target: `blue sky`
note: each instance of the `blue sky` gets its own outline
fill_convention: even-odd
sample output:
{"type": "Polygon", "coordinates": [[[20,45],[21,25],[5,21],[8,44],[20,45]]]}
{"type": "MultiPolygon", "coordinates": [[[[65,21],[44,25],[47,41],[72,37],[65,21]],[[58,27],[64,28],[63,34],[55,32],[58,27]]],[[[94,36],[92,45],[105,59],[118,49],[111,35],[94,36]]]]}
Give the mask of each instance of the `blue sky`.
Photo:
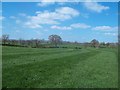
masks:
{"type": "Polygon", "coordinates": [[[1,19],[3,23],[2,32],[4,34],[9,34],[10,38],[13,39],[21,39],[19,38],[26,39],[33,39],[37,38],[41,39],[45,39],[47,40],[49,35],[54,34],[60,35],[64,41],[65,40],[69,41],[88,42],[92,40],[92,39],[96,39],[100,41],[101,42],[117,42],[117,37],[118,31],[117,33],[118,25],[118,6],[116,1],[116,3],[110,2],[88,2],[84,3],[86,2],[64,3],[58,3],[54,2],[50,3],[40,2],[39,3],[35,2],[9,2],[3,2],[2,5],[2,15],[1,19]]]}

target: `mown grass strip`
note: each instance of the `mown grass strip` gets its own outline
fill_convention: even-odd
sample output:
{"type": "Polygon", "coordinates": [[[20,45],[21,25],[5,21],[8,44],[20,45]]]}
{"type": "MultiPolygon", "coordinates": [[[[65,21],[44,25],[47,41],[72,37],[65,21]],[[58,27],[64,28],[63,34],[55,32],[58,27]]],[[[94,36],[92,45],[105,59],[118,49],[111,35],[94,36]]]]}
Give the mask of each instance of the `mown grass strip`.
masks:
{"type": "Polygon", "coordinates": [[[65,75],[61,76],[64,71],[68,70],[68,71],[75,67],[76,64],[82,61],[87,59],[88,58],[97,54],[99,52],[97,51],[93,52],[79,53],[74,54],[70,56],[64,56],[60,58],[60,57],[53,59],[48,60],[40,62],[24,64],[25,65],[14,66],[10,68],[5,68],[3,71],[3,86],[6,87],[21,87],[19,86],[24,87],[54,87],[59,84],[59,81],[56,82],[56,79],[59,77],[65,77],[63,76],[65,75]],[[18,74],[19,72],[19,76],[18,74]],[[52,83],[53,82],[55,83],[52,83]]]}

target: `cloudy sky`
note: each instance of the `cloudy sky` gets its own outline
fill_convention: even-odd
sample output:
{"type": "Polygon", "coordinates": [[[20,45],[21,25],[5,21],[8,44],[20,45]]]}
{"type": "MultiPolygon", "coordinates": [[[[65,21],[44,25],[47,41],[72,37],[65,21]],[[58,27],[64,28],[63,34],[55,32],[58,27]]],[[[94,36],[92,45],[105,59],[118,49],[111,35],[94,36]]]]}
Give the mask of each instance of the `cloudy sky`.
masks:
{"type": "Polygon", "coordinates": [[[13,39],[20,39],[18,38],[27,39],[38,38],[47,40],[49,35],[54,34],[60,35],[61,36],[63,40],[71,41],[88,42],[92,40],[93,39],[97,39],[102,42],[102,41],[107,42],[117,42],[118,26],[118,7],[117,3],[109,2],[98,2],[100,3],[94,2],[85,2],[87,3],[81,2],[69,2],[61,3],[51,2],[47,3],[43,2],[36,3],[38,2],[8,2],[4,2],[2,5],[2,15],[4,15],[0,17],[0,21],[1,19],[3,23],[2,31],[3,29],[3,34],[9,34],[10,38],[13,39]]]}

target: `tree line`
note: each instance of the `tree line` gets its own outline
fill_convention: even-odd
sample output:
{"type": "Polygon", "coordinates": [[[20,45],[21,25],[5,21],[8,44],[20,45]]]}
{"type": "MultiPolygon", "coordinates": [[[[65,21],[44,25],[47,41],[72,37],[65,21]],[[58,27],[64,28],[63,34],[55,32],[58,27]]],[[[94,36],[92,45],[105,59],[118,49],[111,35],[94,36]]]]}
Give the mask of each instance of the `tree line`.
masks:
{"type": "MultiPolygon", "coordinates": [[[[50,35],[48,38],[48,40],[40,39],[34,39],[28,40],[18,39],[20,40],[13,39],[9,39],[9,35],[5,34],[4,36],[3,34],[0,40],[2,45],[5,46],[15,46],[28,47],[41,48],[39,47],[43,48],[41,47],[45,48],[49,48],[50,47],[55,48],[59,47],[60,44],[76,44],[83,45],[85,47],[92,47],[97,48],[102,47],[100,48],[111,47],[116,47],[118,43],[111,43],[107,42],[109,43],[101,42],[97,41],[99,40],[94,39],[90,42],[80,43],[76,41],[75,42],[63,41],[61,37],[58,35],[50,35]]],[[[65,48],[64,46],[63,48],[65,48]]]]}
{"type": "Polygon", "coordinates": [[[46,40],[42,39],[43,40],[39,39],[34,39],[28,40],[18,39],[20,40],[13,39],[9,39],[9,35],[2,35],[1,39],[1,43],[2,45],[11,46],[18,46],[29,47],[27,46],[32,47],[34,47],[39,48],[37,47],[42,47],[46,44],[51,45],[54,47],[57,47],[58,45],[58,44],[62,43],[62,38],[58,35],[51,35],[47,38],[50,40],[46,40]]]}

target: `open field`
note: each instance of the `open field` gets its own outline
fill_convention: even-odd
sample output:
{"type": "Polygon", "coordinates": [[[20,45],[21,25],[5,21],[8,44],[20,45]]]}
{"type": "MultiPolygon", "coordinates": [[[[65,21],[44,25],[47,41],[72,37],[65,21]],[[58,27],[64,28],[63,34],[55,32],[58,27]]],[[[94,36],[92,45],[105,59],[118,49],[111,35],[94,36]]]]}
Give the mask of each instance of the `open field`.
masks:
{"type": "Polygon", "coordinates": [[[3,47],[2,55],[3,59],[3,86],[4,88],[11,87],[13,88],[18,87],[16,88],[24,87],[31,88],[29,87],[38,88],[61,88],[59,87],[68,88],[113,88],[117,87],[118,83],[118,68],[117,53],[117,49],[107,48],[98,49],[92,48],[84,48],[80,49],[66,48],[65,49],[61,48],[32,48],[12,47],[3,47]]]}

